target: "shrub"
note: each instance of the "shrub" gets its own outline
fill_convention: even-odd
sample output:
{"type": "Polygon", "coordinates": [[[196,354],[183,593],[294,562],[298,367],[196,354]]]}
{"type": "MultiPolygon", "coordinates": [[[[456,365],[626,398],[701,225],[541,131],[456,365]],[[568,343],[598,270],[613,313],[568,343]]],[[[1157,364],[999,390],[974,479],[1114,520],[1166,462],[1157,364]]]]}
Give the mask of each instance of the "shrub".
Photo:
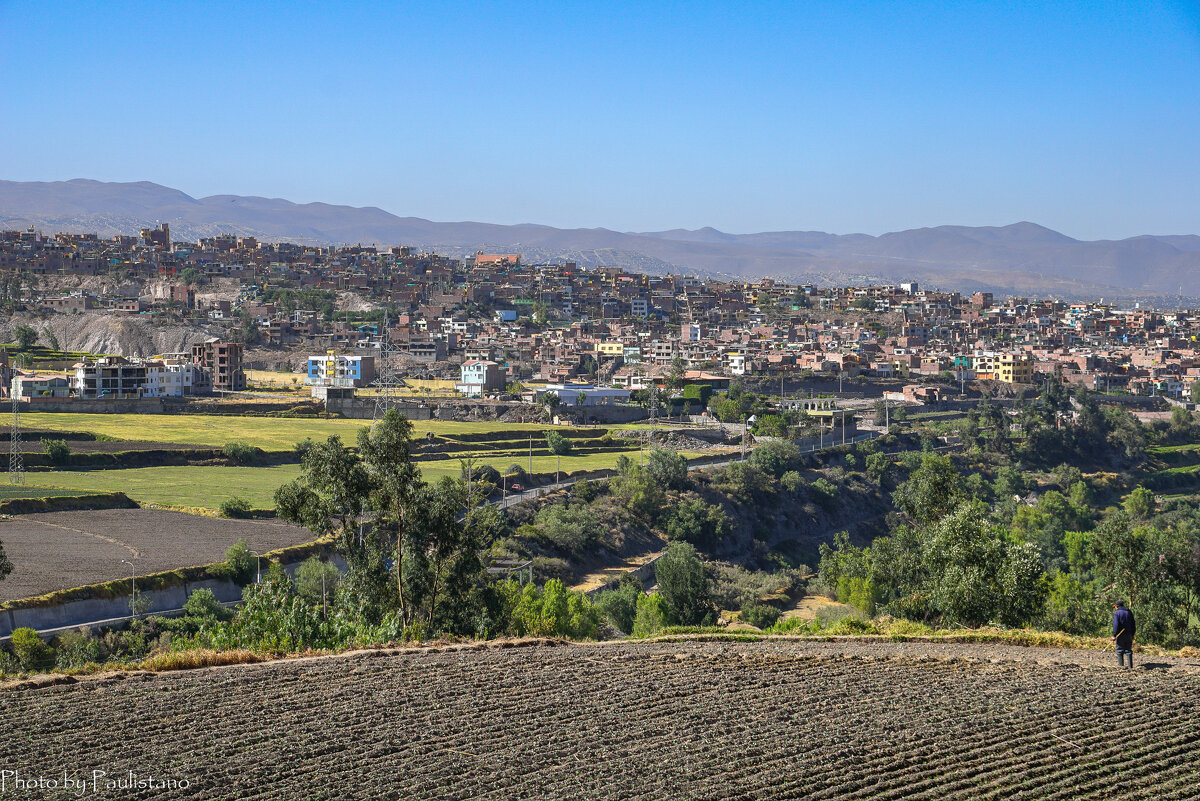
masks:
{"type": "Polygon", "coordinates": [[[260,449],[244,442],[236,441],[225,444],[222,450],[222,455],[227,459],[235,463],[244,465],[254,463],[264,452],[260,449]]]}
{"type": "Polygon", "coordinates": [[[683,489],[687,484],[688,480],[687,461],[682,455],[673,451],[657,448],[653,448],[650,453],[647,462],[647,469],[652,477],[662,486],[672,489],[683,489]]]}
{"type": "Polygon", "coordinates": [[[240,519],[249,517],[251,513],[251,508],[248,501],[240,497],[235,496],[221,502],[219,506],[219,511],[222,517],[240,519]]]}
{"type": "Polygon", "coordinates": [[[758,445],[751,454],[748,461],[752,465],[768,475],[777,478],[797,466],[800,460],[800,453],[796,445],[790,442],[769,442],[758,445]]]}
{"type": "Polygon", "coordinates": [[[574,499],[584,503],[590,503],[599,494],[599,489],[595,481],[577,481],[572,487],[570,496],[574,499]]]}
{"type": "Polygon", "coordinates": [[[57,638],[56,649],[55,667],[62,669],[80,668],[92,664],[99,664],[105,661],[100,641],[85,628],[78,630],[64,633],[57,638]]]}
{"type": "Polygon", "coordinates": [[[226,610],[220,605],[211,589],[205,588],[200,588],[193,591],[188,597],[183,607],[186,615],[205,620],[217,620],[224,616],[226,610]]]}
{"type": "Polygon", "coordinates": [[[15,658],[22,671],[38,671],[50,669],[55,664],[55,650],[43,640],[32,628],[22,627],[14,630],[9,641],[15,658]]]}
{"type": "Polygon", "coordinates": [[[780,483],[786,491],[794,494],[798,492],[803,488],[804,483],[800,473],[794,470],[789,470],[782,475],[780,479],[780,483]]]}
{"type": "Polygon", "coordinates": [[[570,507],[556,505],[544,507],[536,516],[536,524],[545,539],[559,549],[577,557],[586,554],[598,540],[604,530],[590,506],[575,504],[570,507]]]}
{"type": "Polygon", "coordinates": [[[65,465],[69,461],[71,453],[70,447],[64,439],[51,439],[49,440],[43,440],[43,448],[46,455],[51,462],[56,465],[65,465]]]}
{"type": "Polygon", "coordinates": [[[781,615],[781,611],[774,607],[753,602],[743,606],[741,611],[740,620],[743,622],[761,629],[768,629],[777,622],[781,615]]]}
{"type": "Polygon", "coordinates": [[[639,581],[627,575],[623,577],[615,589],[598,593],[594,599],[594,604],[599,613],[606,618],[619,630],[624,633],[632,633],[637,612],[638,602],[644,594],[639,581]]]}
{"type": "Polygon", "coordinates": [[[245,540],[240,540],[225,552],[225,561],[208,567],[208,574],[215,578],[227,580],[243,585],[249,584],[256,576],[258,564],[258,559],[250,550],[245,540]]]}
{"type": "Polygon", "coordinates": [[[812,483],[809,487],[811,495],[815,501],[828,511],[832,509],[836,504],[839,492],[838,487],[823,476],[812,483]]]}

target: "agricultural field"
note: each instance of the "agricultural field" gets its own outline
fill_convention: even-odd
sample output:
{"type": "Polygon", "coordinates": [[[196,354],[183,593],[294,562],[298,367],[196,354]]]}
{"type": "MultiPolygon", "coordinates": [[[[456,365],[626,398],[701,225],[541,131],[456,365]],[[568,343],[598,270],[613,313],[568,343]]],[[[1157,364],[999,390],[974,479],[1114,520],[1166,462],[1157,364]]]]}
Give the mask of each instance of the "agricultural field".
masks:
{"type": "MultiPolygon", "coordinates": [[[[274,491],[283,484],[300,476],[301,468],[297,463],[268,467],[194,466],[173,466],[94,470],[62,470],[31,472],[27,474],[28,480],[52,491],[31,490],[17,497],[41,497],[59,491],[74,492],[122,492],[135,501],[163,506],[188,507],[217,510],[222,501],[237,497],[246,499],[254,509],[274,509],[274,491]]],[[[561,456],[561,470],[564,475],[574,471],[612,468],[621,452],[561,456]]],[[[462,468],[459,457],[416,462],[426,481],[435,481],[444,476],[459,477],[462,468]]],[[[515,463],[528,470],[530,461],[526,455],[483,456],[475,461],[477,466],[488,465],[502,471],[515,463]]],[[[559,458],[547,454],[543,453],[533,456],[533,472],[553,473],[559,463],[559,458]]],[[[694,452],[681,452],[688,459],[702,454],[694,452]]],[[[638,451],[625,452],[636,460],[638,451]]]]}
{"type": "MultiPolygon", "coordinates": [[[[179,443],[202,447],[220,447],[229,442],[242,441],[269,451],[289,450],[306,438],[323,439],[336,433],[347,443],[353,443],[360,428],[370,425],[370,421],[345,419],[314,419],[201,415],[163,415],[30,412],[22,415],[23,424],[32,429],[51,431],[90,432],[123,440],[179,443]]],[[[463,422],[433,420],[413,422],[416,435],[422,436],[429,432],[448,436],[485,433],[527,431],[539,436],[552,426],[491,421],[481,422],[463,422]]]]}
{"type": "MultiPolygon", "coordinates": [[[[581,799],[988,799],[1195,798],[1200,781],[1200,660],[1160,659],[1120,673],[1108,654],[977,645],[777,641],[589,644],[374,652],[160,674],[107,674],[36,689],[18,685],[0,691],[0,767],[31,777],[103,771],[110,777],[148,777],[181,783],[168,790],[138,792],[136,797],[207,799],[508,799],[512,798],[581,799]]],[[[134,797],[101,784],[89,798],[134,797]]]]}
{"type": "Polygon", "coordinates": [[[278,487],[300,475],[300,465],[292,464],[271,467],[171,466],[94,470],[64,470],[29,472],[26,478],[40,485],[60,489],[87,492],[122,492],[135,501],[163,506],[190,507],[217,510],[223,501],[236,497],[244,498],[255,509],[274,509],[273,495],[278,487]]]}
{"type": "Polygon", "coordinates": [[[0,540],[15,569],[0,584],[0,601],[29,597],[52,591],[129,577],[130,569],[121,560],[131,560],[138,575],[221,561],[227,548],[242,538],[258,553],[314,540],[310,531],[274,521],[225,520],[150,509],[114,509],[26,514],[0,520],[0,540]]]}

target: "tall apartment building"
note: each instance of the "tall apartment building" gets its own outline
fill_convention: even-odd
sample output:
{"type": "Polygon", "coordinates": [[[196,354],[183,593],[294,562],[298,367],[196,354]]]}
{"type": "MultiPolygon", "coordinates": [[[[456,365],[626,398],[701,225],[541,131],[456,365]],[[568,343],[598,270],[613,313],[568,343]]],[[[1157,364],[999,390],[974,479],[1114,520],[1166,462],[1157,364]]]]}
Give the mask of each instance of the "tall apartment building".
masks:
{"type": "Polygon", "coordinates": [[[243,344],[238,342],[222,342],[214,338],[203,343],[197,343],[192,346],[192,362],[205,370],[210,378],[212,391],[241,391],[246,389],[246,377],[242,367],[243,344]]]}

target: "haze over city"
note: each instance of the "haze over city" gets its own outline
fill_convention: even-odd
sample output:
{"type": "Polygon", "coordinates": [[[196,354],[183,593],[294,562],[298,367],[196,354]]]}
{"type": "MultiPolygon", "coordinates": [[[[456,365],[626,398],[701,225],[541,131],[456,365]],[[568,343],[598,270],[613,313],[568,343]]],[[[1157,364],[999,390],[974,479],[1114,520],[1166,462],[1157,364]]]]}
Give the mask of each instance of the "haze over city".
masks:
{"type": "Polygon", "coordinates": [[[713,226],[724,231],[810,230],[875,233],[942,224],[1002,225],[1026,219],[1083,240],[1200,232],[1200,159],[1194,133],[1200,126],[1200,16],[1194,3],[1100,4],[771,3],[738,5],[440,3],[426,4],[42,4],[4,1],[0,6],[5,41],[0,53],[0,100],[17,121],[0,130],[6,180],[150,180],[200,197],[213,194],[255,195],[383,208],[400,216],[642,231],[713,226]]]}

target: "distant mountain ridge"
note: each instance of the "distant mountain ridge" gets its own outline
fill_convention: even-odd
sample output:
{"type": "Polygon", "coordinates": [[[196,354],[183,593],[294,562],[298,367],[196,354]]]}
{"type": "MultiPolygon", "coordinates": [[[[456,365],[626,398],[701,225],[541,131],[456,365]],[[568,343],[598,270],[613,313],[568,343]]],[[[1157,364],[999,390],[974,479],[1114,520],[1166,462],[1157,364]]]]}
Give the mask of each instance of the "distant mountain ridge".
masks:
{"type": "Polygon", "coordinates": [[[711,228],[632,233],[603,229],[562,229],[536,224],[504,225],[474,222],[436,222],[416,217],[401,217],[375,207],[355,207],[317,203],[297,204],[283,199],[228,195],[194,198],[181,191],[149,182],[115,183],[77,179],[59,182],[0,182],[0,227],[13,228],[37,227],[46,231],[94,232],[104,236],[133,233],[158,221],[168,222],[176,239],[193,239],[225,232],[313,244],[368,243],[383,245],[404,244],[459,257],[480,249],[516,252],[531,260],[571,259],[590,266],[602,264],[652,272],[673,270],[747,279],[763,277],[814,283],[915,280],[948,288],[1064,296],[1149,297],[1182,293],[1200,297],[1200,235],[1138,236],[1120,240],[1081,241],[1028,221],[999,227],[938,226],[876,235],[796,231],[730,234],[711,228]]]}

